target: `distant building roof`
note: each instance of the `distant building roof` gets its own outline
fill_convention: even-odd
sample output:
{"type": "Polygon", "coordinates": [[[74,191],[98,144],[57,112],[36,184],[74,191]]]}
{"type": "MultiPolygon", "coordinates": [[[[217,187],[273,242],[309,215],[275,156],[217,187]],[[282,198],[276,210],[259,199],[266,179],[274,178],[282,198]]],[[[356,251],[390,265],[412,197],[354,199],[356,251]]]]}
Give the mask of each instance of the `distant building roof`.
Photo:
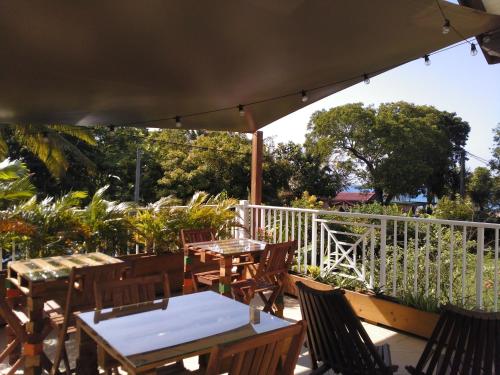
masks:
{"type": "Polygon", "coordinates": [[[344,202],[349,203],[365,203],[373,201],[375,198],[375,193],[373,192],[345,192],[345,191],[337,194],[337,196],[333,199],[333,203],[340,203],[344,202]]]}

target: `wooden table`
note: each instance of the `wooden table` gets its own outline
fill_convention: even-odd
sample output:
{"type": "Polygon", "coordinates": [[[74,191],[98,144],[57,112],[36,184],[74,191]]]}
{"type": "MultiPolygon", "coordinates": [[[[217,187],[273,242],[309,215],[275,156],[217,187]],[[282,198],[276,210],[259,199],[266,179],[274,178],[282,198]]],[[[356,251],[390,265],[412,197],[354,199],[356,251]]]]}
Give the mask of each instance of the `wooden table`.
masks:
{"type": "Polygon", "coordinates": [[[97,374],[97,361],[95,349],[98,345],[119,362],[124,370],[131,374],[142,374],[153,372],[157,367],[186,358],[210,353],[213,346],[238,340],[288,326],[289,322],[260,311],[211,291],[207,291],[146,303],[118,308],[82,313],[77,316],[77,334],[79,346],[79,356],[77,374],[97,374]]]}
{"type": "Polygon", "coordinates": [[[261,252],[265,249],[266,243],[261,241],[241,238],[243,239],[238,239],[218,240],[205,242],[191,243],[188,247],[184,249],[184,281],[183,290],[184,294],[192,292],[191,264],[194,256],[199,256],[202,263],[209,259],[218,259],[220,271],[219,292],[224,295],[231,297],[231,277],[233,265],[233,258],[245,254],[249,254],[253,255],[261,252]]]}
{"type": "Polygon", "coordinates": [[[25,375],[42,374],[41,363],[41,355],[43,351],[43,339],[40,335],[44,327],[43,313],[45,301],[54,300],[62,304],[67,291],[67,280],[72,267],[96,266],[113,263],[119,263],[123,261],[101,253],[90,253],[88,254],[79,254],[10,262],[8,266],[8,285],[11,295],[17,293],[23,295],[26,299],[26,312],[29,319],[27,329],[29,337],[28,344],[23,348],[28,355],[25,364],[25,375]]]}

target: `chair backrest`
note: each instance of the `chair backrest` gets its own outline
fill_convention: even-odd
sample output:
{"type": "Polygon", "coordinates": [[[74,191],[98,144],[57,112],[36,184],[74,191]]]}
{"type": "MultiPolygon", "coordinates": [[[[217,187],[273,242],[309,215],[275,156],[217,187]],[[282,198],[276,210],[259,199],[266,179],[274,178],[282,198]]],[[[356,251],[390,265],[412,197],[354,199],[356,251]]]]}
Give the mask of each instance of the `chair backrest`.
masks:
{"type": "Polygon", "coordinates": [[[101,309],[107,307],[117,307],[151,301],[154,301],[157,297],[166,298],[170,297],[170,291],[168,275],[165,272],[160,274],[129,278],[118,280],[112,280],[94,284],[95,294],[96,308],[101,309]],[[156,296],[156,290],[157,285],[163,291],[162,296],[156,296]]]}
{"type": "Polygon", "coordinates": [[[297,240],[288,242],[273,244],[268,244],[260,257],[259,265],[254,279],[265,279],[268,281],[272,281],[277,276],[284,275],[289,269],[292,263],[295,252],[297,249],[297,240]]]}
{"type": "Polygon", "coordinates": [[[447,305],[443,309],[437,324],[421,356],[415,369],[409,369],[412,373],[427,374],[500,374],[500,313],[494,313],[470,311],[447,305]]]}
{"type": "Polygon", "coordinates": [[[329,365],[336,373],[349,374],[392,374],[392,372],[384,363],[378,352],[344,294],[341,290],[321,291],[311,288],[301,282],[297,282],[301,312],[308,325],[307,336],[312,358],[317,361],[321,361],[329,365]]]}
{"type": "Polygon", "coordinates": [[[79,268],[72,268],[69,278],[65,309],[65,320],[67,320],[73,312],[90,310],[95,308],[94,284],[112,280],[118,280],[125,277],[126,273],[130,271],[130,266],[126,263],[116,263],[94,266],[87,266],[79,268]]]}
{"type": "Polygon", "coordinates": [[[278,368],[280,374],[287,375],[292,375],[303,343],[307,325],[305,321],[299,321],[299,322],[284,328],[261,334],[232,343],[215,346],[211,352],[209,362],[206,370],[205,375],[214,375],[224,373],[235,375],[273,374],[278,373],[278,368]],[[282,355],[286,355],[284,362],[280,362],[282,355]]]}
{"type": "Polygon", "coordinates": [[[201,242],[216,240],[216,231],[212,228],[204,228],[200,229],[181,229],[180,233],[181,241],[183,247],[190,243],[201,242]]]}

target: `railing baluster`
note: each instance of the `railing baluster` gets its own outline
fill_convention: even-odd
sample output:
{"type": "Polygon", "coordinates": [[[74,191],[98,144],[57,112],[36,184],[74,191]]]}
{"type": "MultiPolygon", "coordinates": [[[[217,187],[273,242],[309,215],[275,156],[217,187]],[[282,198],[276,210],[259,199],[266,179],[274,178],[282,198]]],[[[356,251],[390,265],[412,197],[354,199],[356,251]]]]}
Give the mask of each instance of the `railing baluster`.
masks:
{"type": "MultiPolygon", "coordinates": [[[[325,227],[327,239],[327,265],[330,270],[331,264],[331,237],[328,231],[328,227],[325,227]]],[[[354,261],[356,265],[356,254],[355,252],[354,261]]]]}
{"type": "Polygon", "coordinates": [[[15,261],[16,259],[16,245],[15,240],[12,240],[12,249],[11,253],[12,261],[15,261]]]}
{"type": "Polygon", "coordinates": [[[262,238],[265,242],[266,238],[266,210],[262,208],[260,210],[260,229],[262,238]]]}
{"type": "Polygon", "coordinates": [[[250,229],[249,234],[250,232],[250,237],[251,239],[255,239],[255,233],[254,216],[254,208],[250,208],[249,210],[250,214],[250,229]]]}
{"type": "MultiPolygon", "coordinates": [[[[361,270],[363,282],[366,283],[366,238],[368,237],[363,237],[362,246],[362,272],[361,270]]],[[[336,258],[338,258],[338,250],[336,246],[336,258]]]]}
{"type": "Polygon", "coordinates": [[[279,242],[282,243],[283,241],[283,210],[280,210],[279,213],[279,242]]]}
{"type": "MultiPolygon", "coordinates": [[[[274,230],[272,227],[271,209],[268,209],[267,215],[268,217],[267,221],[268,225],[268,229],[266,235],[266,239],[267,237],[267,233],[272,234],[272,230],[273,232],[274,230]]],[[[270,239],[267,239],[267,241],[270,241],[270,239]]]]}
{"type": "Polygon", "coordinates": [[[462,285],[462,304],[466,303],[465,302],[466,286],[466,271],[467,273],[466,264],[466,255],[467,251],[466,246],[467,238],[467,228],[464,224],[463,228],[462,237],[462,281],[461,279],[462,285]]]}
{"type": "Polygon", "coordinates": [[[308,260],[308,215],[309,214],[305,213],[304,218],[304,224],[305,222],[304,229],[304,250],[305,248],[304,255],[304,267],[306,272],[307,272],[308,260]]]}
{"type": "Polygon", "coordinates": [[[379,287],[385,290],[386,288],[386,247],[387,225],[387,220],[382,219],[380,223],[381,227],[380,228],[380,272],[379,287]]]}
{"type": "Polygon", "coordinates": [[[407,285],[407,270],[408,266],[407,261],[407,255],[408,235],[408,223],[409,222],[405,221],[404,226],[404,234],[403,255],[403,290],[406,291],[407,285]]]}
{"type": "Polygon", "coordinates": [[[428,297],[429,293],[429,263],[430,243],[430,223],[427,224],[426,233],[426,239],[425,260],[425,266],[424,264],[425,270],[425,296],[428,297]]]}
{"type": "Polygon", "coordinates": [[[311,235],[312,247],[312,251],[311,260],[312,266],[317,266],[317,218],[316,214],[312,214],[311,219],[312,234],[311,235]]]}
{"type": "Polygon", "coordinates": [[[273,243],[276,243],[277,241],[277,211],[275,208],[273,211],[273,243]]]}
{"type": "Polygon", "coordinates": [[[476,275],[476,307],[482,310],[483,306],[483,278],[484,256],[484,227],[478,228],[477,243],[477,259],[476,264],[477,262],[476,275]]]}
{"type": "Polygon", "coordinates": [[[295,212],[292,211],[291,214],[291,240],[294,241],[295,239],[295,212]]]}
{"type": "Polygon", "coordinates": [[[437,269],[436,288],[436,296],[437,300],[439,300],[441,292],[441,263],[442,241],[442,226],[440,223],[438,226],[438,230],[437,234],[438,238],[437,259],[436,265],[437,269]]]}
{"type": "Polygon", "coordinates": [[[285,213],[285,241],[289,241],[289,213],[287,210],[285,213]]]}
{"type": "Polygon", "coordinates": [[[376,242],[375,234],[375,230],[372,226],[371,229],[371,238],[370,243],[371,241],[370,248],[370,288],[374,288],[375,272],[375,240],[376,242]]]}
{"type": "Polygon", "coordinates": [[[498,266],[499,260],[499,230],[498,227],[495,231],[494,262],[494,310],[498,312],[498,307],[499,287],[499,264],[498,266]]]}
{"type": "MultiPolygon", "coordinates": [[[[299,211],[298,216],[297,234],[298,252],[298,258],[297,262],[298,266],[298,271],[301,272],[301,256],[303,253],[303,249],[301,240],[302,228],[302,213],[300,212],[299,211]]],[[[307,270],[308,269],[304,268],[303,272],[306,273],[307,270]]],[[[305,263],[304,266],[305,267],[305,263]]]]}
{"type": "Polygon", "coordinates": [[[392,294],[395,298],[397,294],[397,254],[398,250],[397,239],[397,222],[398,221],[394,220],[393,239],[393,289],[392,294]]]}
{"type": "Polygon", "coordinates": [[[454,244],[455,240],[454,235],[454,227],[453,223],[450,227],[450,252],[449,273],[449,302],[453,304],[453,270],[454,250],[454,244]]]}
{"type": "Polygon", "coordinates": [[[320,236],[320,261],[319,259],[320,265],[320,270],[321,274],[323,274],[324,266],[324,262],[323,262],[325,250],[324,247],[324,223],[321,223],[320,226],[321,229],[319,230],[321,231],[320,236]]]}
{"type": "Polygon", "coordinates": [[[414,252],[414,293],[416,294],[418,290],[418,276],[419,246],[419,222],[415,222],[415,225],[414,252]]]}

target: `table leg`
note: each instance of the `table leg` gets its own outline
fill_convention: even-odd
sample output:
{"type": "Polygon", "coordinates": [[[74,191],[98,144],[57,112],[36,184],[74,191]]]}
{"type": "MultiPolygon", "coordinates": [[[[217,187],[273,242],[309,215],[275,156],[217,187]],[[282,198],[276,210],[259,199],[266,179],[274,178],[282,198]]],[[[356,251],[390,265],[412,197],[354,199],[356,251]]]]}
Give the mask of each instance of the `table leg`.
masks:
{"type": "Polygon", "coordinates": [[[80,375],[98,375],[97,348],[96,344],[89,335],[87,335],[81,327],[79,322],[77,322],[77,329],[76,336],[78,351],[78,356],[76,362],[76,373],[80,375]]]}
{"type": "Polygon", "coordinates": [[[27,297],[27,313],[29,321],[26,325],[28,336],[27,344],[25,342],[23,349],[25,356],[25,375],[38,375],[42,373],[43,334],[42,334],[45,324],[43,317],[43,311],[44,301],[42,298],[32,297],[27,297]]]}
{"type": "Polygon", "coordinates": [[[276,312],[275,316],[282,318],[283,318],[284,312],[284,294],[282,291],[277,297],[275,302],[276,312]]]}
{"type": "Polygon", "coordinates": [[[232,296],[231,291],[231,281],[232,270],[233,264],[231,256],[226,257],[220,257],[220,271],[219,288],[219,292],[224,295],[230,297],[232,296]]]}
{"type": "Polygon", "coordinates": [[[191,255],[189,250],[185,249],[184,252],[184,269],[183,290],[183,294],[188,294],[193,292],[193,288],[192,271],[191,266],[192,268],[192,263],[193,259],[191,255]]]}

